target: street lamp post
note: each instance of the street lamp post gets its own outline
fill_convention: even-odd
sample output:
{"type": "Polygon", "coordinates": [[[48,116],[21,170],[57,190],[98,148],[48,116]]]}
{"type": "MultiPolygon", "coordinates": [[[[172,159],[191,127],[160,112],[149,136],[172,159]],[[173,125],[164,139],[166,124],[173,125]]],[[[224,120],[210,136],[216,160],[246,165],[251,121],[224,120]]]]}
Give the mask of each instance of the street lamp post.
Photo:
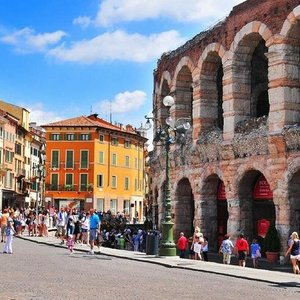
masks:
{"type": "MultiPolygon", "coordinates": [[[[171,189],[170,188],[170,145],[176,142],[177,135],[183,136],[190,127],[189,118],[181,118],[174,122],[170,116],[170,112],[168,117],[165,121],[166,124],[160,127],[155,134],[154,139],[155,142],[163,142],[165,149],[166,160],[165,171],[165,178],[164,209],[164,219],[161,225],[162,227],[162,239],[160,248],[159,253],[160,256],[176,256],[176,246],[174,242],[173,233],[173,228],[174,224],[172,220],[171,189]],[[178,125],[178,121],[184,121],[182,124],[178,125]]],[[[169,110],[174,103],[174,98],[171,96],[167,96],[163,98],[163,103],[169,110]]],[[[151,124],[149,120],[154,118],[146,117],[148,124],[151,124]]]]}

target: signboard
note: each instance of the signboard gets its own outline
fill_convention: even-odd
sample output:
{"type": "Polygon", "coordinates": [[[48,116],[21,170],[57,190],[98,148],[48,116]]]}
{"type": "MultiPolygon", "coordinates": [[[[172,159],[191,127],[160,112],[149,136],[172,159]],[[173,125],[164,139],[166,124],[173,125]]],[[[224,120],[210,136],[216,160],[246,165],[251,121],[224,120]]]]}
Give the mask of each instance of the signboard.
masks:
{"type": "Polygon", "coordinates": [[[225,201],[227,200],[226,195],[225,187],[223,181],[221,181],[218,188],[217,199],[221,201],[225,201]]]}
{"type": "Polygon", "coordinates": [[[258,236],[263,237],[261,238],[265,238],[267,232],[270,225],[270,221],[265,219],[260,219],[262,220],[258,220],[257,223],[258,236]]]}
{"type": "Polygon", "coordinates": [[[273,194],[270,188],[270,186],[265,177],[261,174],[258,179],[255,185],[253,195],[254,199],[273,199],[273,194]]]}

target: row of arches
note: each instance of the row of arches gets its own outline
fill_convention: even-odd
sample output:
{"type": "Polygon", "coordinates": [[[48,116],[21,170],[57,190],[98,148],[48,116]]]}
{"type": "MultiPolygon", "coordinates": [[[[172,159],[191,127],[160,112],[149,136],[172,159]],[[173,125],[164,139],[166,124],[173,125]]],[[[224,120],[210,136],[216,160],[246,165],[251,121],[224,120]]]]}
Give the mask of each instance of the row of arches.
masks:
{"type": "MultiPolygon", "coordinates": [[[[174,228],[174,236],[177,237],[182,230],[187,236],[191,236],[195,226],[199,226],[204,234],[209,238],[211,249],[217,249],[225,234],[229,233],[233,235],[243,232],[249,240],[255,237],[259,239],[263,239],[266,233],[267,228],[271,222],[275,222],[278,226],[283,225],[282,230],[283,240],[288,239],[288,233],[295,230],[300,232],[300,192],[298,187],[300,178],[300,170],[293,174],[288,183],[288,192],[287,203],[282,202],[273,192],[266,178],[260,171],[253,169],[246,172],[239,181],[236,188],[237,193],[234,199],[228,197],[229,191],[231,185],[229,181],[223,180],[216,174],[212,174],[203,180],[200,191],[196,189],[194,184],[186,177],[179,180],[172,196],[172,204],[174,228]],[[278,224],[283,220],[282,213],[288,214],[287,220],[287,224],[278,224]]],[[[156,187],[154,197],[154,203],[158,208],[154,217],[159,229],[159,223],[163,220],[164,208],[164,183],[160,189],[156,187]]]]}
{"type": "Polygon", "coordinates": [[[170,112],[175,119],[183,117],[192,117],[193,123],[193,135],[196,139],[201,131],[216,127],[224,131],[224,138],[231,138],[237,124],[251,118],[258,118],[264,116],[269,116],[270,130],[274,130],[285,125],[300,122],[300,61],[300,38],[298,33],[300,29],[300,6],[294,9],[287,18],[280,33],[274,35],[264,22],[255,21],[247,24],[237,33],[229,49],[218,43],[209,44],[202,53],[197,63],[189,57],[184,55],[179,61],[172,77],[170,72],[166,70],[162,74],[161,78],[157,78],[154,97],[156,116],[161,124],[168,115],[168,112],[161,102],[166,95],[172,94],[175,99],[175,103],[170,112]]]}

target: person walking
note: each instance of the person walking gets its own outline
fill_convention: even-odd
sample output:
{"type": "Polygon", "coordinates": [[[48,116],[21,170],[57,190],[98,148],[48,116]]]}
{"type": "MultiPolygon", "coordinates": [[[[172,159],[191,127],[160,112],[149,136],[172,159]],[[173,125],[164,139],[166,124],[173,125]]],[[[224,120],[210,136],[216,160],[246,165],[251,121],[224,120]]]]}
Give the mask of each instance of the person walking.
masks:
{"type": "Polygon", "coordinates": [[[243,234],[239,234],[238,239],[237,239],[235,247],[236,247],[236,251],[238,256],[239,264],[239,266],[244,267],[246,266],[246,258],[248,253],[249,255],[249,245],[246,239],[245,239],[243,234]]]}
{"type": "Polygon", "coordinates": [[[91,209],[90,212],[90,221],[89,219],[90,225],[90,250],[89,254],[94,254],[94,247],[95,241],[97,241],[98,234],[100,233],[100,220],[98,215],[94,209],[91,209]]]}
{"type": "Polygon", "coordinates": [[[68,221],[67,241],[67,243],[66,244],[68,248],[68,251],[69,249],[71,255],[74,254],[74,238],[75,238],[74,234],[75,230],[75,223],[72,215],[70,215],[68,221]]]}
{"type": "Polygon", "coordinates": [[[10,212],[7,221],[7,225],[5,229],[6,241],[4,246],[3,253],[7,254],[11,254],[13,253],[12,246],[13,240],[13,236],[16,232],[14,228],[14,223],[13,219],[14,215],[14,212],[10,212]]]}
{"type": "Polygon", "coordinates": [[[7,225],[7,221],[9,216],[9,213],[7,208],[6,207],[3,211],[2,215],[0,219],[1,233],[1,242],[6,242],[5,229],[7,225]]]}
{"type": "Polygon", "coordinates": [[[223,264],[227,264],[229,265],[231,261],[232,251],[233,253],[234,246],[231,240],[230,241],[230,236],[227,234],[225,235],[220,247],[219,252],[223,254],[223,264]]]}
{"type": "Polygon", "coordinates": [[[297,232],[293,232],[291,235],[291,241],[289,246],[285,254],[286,258],[289,254],[290,255],[290,259],[291,261],[294,274],[300,274],[298,262],[300,259],[300,244],[299,237],[297,232]]]}
{"type": "Polygon", "coordinates": [[[208,237],[206,236],[203,237],[202,249],[202,253],[203,259],[204,261],[208,261],[208,252],[209,248],[208,243],[208,237]]]}
{"type": "Polygon", "coordinates": [[[180,254],[179,257],[181,258],[185,258],[185,254],[187,247],[188,243],[188,239],[185,237],[183,231],[182,233],[181,231],[180,236],[177,242],[177,246],[179,250],[180,254]]]}
{"type": "Polygon", "coordinates": [[[250,246],[251,253],[251,257],[253,262],[253,267],[256,268],[258,267],[258,261],[261,256],[261,249],[258,243],[257,244],[257,239],[253,239],[253,240],[250,246]]]}

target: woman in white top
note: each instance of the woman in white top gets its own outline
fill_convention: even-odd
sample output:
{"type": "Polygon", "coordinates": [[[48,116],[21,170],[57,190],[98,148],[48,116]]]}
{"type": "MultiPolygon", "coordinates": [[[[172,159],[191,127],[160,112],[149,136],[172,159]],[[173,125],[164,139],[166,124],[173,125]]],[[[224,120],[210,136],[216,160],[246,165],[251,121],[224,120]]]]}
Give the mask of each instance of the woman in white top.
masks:
{"type": "Polygon", "coordinates": [[[15,234],[14,225],[13,227],[14,220],[13,222],[14,212],[10,212],[9,215],[7,222],[7,225],[5,231],[6,238],[6,242],[4,246],[3,253],[8,254],[12,254],[13,252],[12,248],[13,236],[15,234]]]}

